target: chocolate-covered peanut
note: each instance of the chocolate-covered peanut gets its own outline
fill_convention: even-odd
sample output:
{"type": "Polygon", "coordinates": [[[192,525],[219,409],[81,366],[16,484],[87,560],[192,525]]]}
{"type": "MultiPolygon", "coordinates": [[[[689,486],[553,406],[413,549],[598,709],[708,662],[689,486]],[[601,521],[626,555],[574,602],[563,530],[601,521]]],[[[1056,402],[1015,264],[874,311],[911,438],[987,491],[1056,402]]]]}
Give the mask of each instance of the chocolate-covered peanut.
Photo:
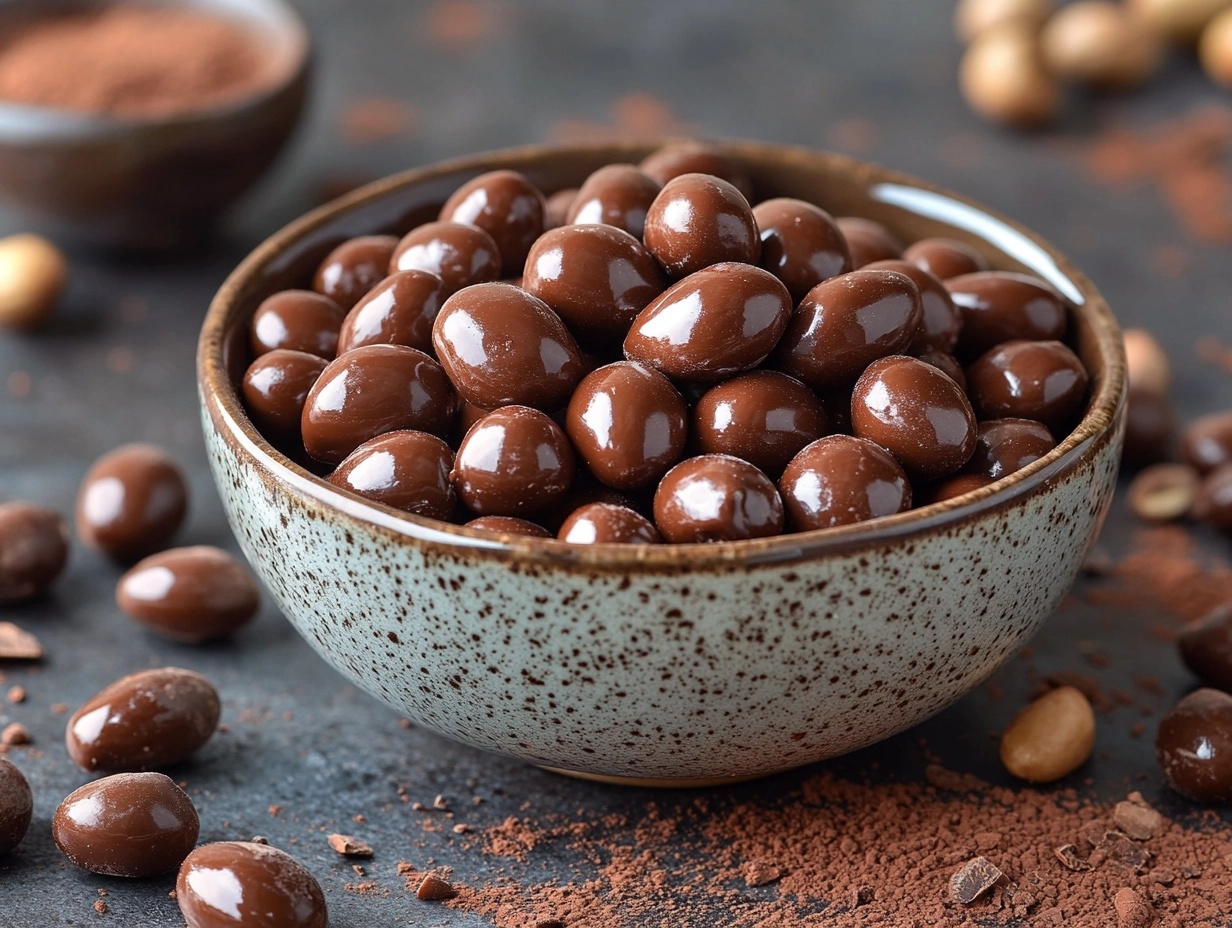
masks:
{"type": "Polygon", "coordinates": [[[448,445],[438,437],[420,431],[400,430],[378,436],[355,449],[328,478],[330,483],[374,501],[425,517],[448,521],[457,500],[449,477],[455,458],[448,445]]]}
{"type": "Polygon", "coordinates": [[[1232,691],[1232,604],[1225,604],[1216,608],[1198,621],[1191,622],[1182,628],[1177,638],[1179,653],[1186,667],[1204,682],[1226,692],[1232,691]]]}
{"type": "Polygon", "coordinates": [[[130,617],[163,637],[183,643],[198,644],[228,636],[252,620],[260,605],[259,588],[247,569],[228,552],[212,546],[191,546],[163,551],[139,562],[120,578],[116,591],[117,603],[130,617]]]}
{"type": "Polygon", "coordinates": [[[338,246],[323,260],[314,277],[312,289],[332,300],[345,312],[350,310],[361,297],[386,276],[399,239],[386,235],[373,235],[354,238],[338,246]]]}
{"type": "Polygon", "coordinates": [[[662,184],[651,178],[636,167],[628,164],[610,164],[596,170],[584,182],[571,203],[566,219],[568,224],[591,224],[600,223],[620,229],[640,240],[643,236],[648,208],[662,188],[662,184]]]}
{"type": "MultiPolygon", "coordinates": [[[[1171,397],[1162,393],[1135,387],[1131,385],[1128,392],[1124,441],[1122,452],[1122,461],[1131,466],[1141,466],[1164,461],[1170,458],[1176,431],[1176,415],[1171,397]]],[[[1183,452],[1182,456],[1193,466],[1193,461],[1183,452]]]]}
{"type": "Polygon", "coordinates": [[[259,356],[278,349],[293,350],[331,359],[335,356],[338,343],[339,330],[347,313],[332,300],[313,291],[287,290],[273,294],[260,304],[250,324],[250,344],[254,355],[259,356]]]}
{"type": "Polygon", "coordinates": [[[467,507],[477,514],[522,517],[547,510],[564,498],[573,480],[575,466],[573,453],[566,435],[550,417],[538,410],[522,406],[505,406],[486,415],[468,432],[457,451],[452,477],[458,496],[467,507]]]}
{"type": "Polygon", "coordinates": [[[376,285],[358,301],[342,322],[337,341],[337,354],[341,355],[356,348],[372,344],[399,344],[426,352],[431,350],[432,325],[445,298],[444,289],[441,279],[425,271],[411,270],[393,273],[376,285]]]}
{"type": "Polygon", "coordinates": [[[299,861],[282,851],[270,846],[251,842],[217,842],[198,847],[182,860],[176,882],[176,901],[189,928],[328,928],[327,904],[319,883],[299,861]]]}
{"type": "Polygon", "coordinates": [[[765,474],[746,461],[723,454],[704,454],[683,461],[665,475],[655,493],[653,507],[655,523],[664,540],[674,544],[732,541],[778,535],[782,531],[784,519],[783,505],[778,490],[765,474]]]}
{"type": "Polygon", "coordinates": [[[680,457],[684,449],[687,431],[687,410],[683,399],[668,379],[651,367],[635,362],[617,362],[596,370],[583,379],[571,400],[566,414],[565,428],[579,456],[593,475],[604,484],[618,489],[631,490],[652,486],[680,457]]]}
{"type": "Polygon", "coordinates": [[[547,538],[553,537],[551,532],[544,528],[527,520],[514,517],[502,516],[482,516],[466,523],[465,527],[477,530],[510,535],[518,535],[530,537],[547,538]]]}
{"type": "Polygon", "coordinates": [[[672,285],[640,312],[624,341],[625,356],[649,365],[673,378],[686,381],[711,382],[754,367],[762,362],[781,338],[793,311],[791,297],[782,283],[769,272],[746,264],[718,264],[694,273],[672,285]]]}
{"type": "Polygon", "coordinates": [[[406,235],[399,243],[392,256],[389,273],[414,270],[433,274],[441,280],[445,298],[464,287],[497,280],[501,275],[501,255],[495,242],[489,234],[482,229],[456,222],[432,222],[417,227],[406,235]]]}
{"type": "Polygon", "coordinates": [[[752,371],[711,387],[699,400],[693,409],[693,431],[698,448],[705,453],[724,453],[747,461],[776,480],[787,464],[801,449],[828,432],[828,421],[820,400],[807,386],[787,375],[772,371],[752,371]]]}
{"type": "Polygon", "coordinates": [[[661,537],[652,522],[628,507],[608,503],[596,502],[584,505],[573,511],[565,520],[557,536],[560,540],[575,544],[656,544],[661,542],[661,537]]]}
{"type": "Polygon", "coordinates": [[[727,262],[757,264],[761,245],[752,211],[746,199],[734,186],[712,175],[685,174],[668,181],[652,203],[647,213],[643,236],[646,246],[670,276],[679,279],[713,265],[727,262]]]}
{"type": "Polygon", "coordinates": [[[1232,461],[1232,409],[1204,416],[1192,421],[1184,430],[1181,436],[1180,455],[1182,460],[1204,474],[1232,461]]]}
{"type": "Polygon", "coordinates": [[[819,283],[853,269],[846,240],[831,215],[814,205],[798,199],[776,198],[759,203],[752,209],[761,242],[760,266],[780,279],[797,302],[819,283]]]}
{"type": "Polygon", "coordinates": [[[188,502],[187,485],[181,469],[161,448],[150,444],[136,443],[122,446],[102,456],[91,466],[80,487],[76,509],[76,531],[82,541],[117,560],[129,561],[163,548],[179,528],[186,514],[188,502]]]}
{"type": "Polygon", "coordinates": [[[1232,463],[1222,465],[1204,476],[1198,490],[1191,513],[1194,518],[1222,531],[1232,531],[1232,463]]]}
{"type": "Polygon", "coordinates": [[[15,849],[26,835],[32,818],[33,806],[32,794],[28,781],[19,769],[6,758],[0,756],[0,857],[15,849]]]}
{"type": "Polygon", "coordinates": [[[542,193],[520,173],[510,170],[496,170],[480,175],[462,186],[451,196],[442,208],[439,219],[446,222],[456,222],[476,227],[488,233],[496,245],[501,257],[501,273],[505,278],[521,275],[530,246],[543,231],[546,203],[542,193]]]}
{"type": "Polygon", "coordinates": [[[111,684],[84,703],[69,720],[65,736],[68,753],[75,763],[86,771],[124,772],[157,770],[183,761],[202,747],[217,729],[221,708],[217,691],[205,677],[188,670],[168,667],[134,673],[111,684]]]}
{"type": "Polygon", "coordinates": [[[778,484],[789,523],[798,532],[860,522],[894,514],[910,508],[912,501],[912,487],[903,469],[887,451],[871,441],[847,435],[832,435],[813,442],[798,453],[788,464],[778,484]]]}
{"type": "Polygon", "coordinates": [[[331,362],[315,383],[306,400],[301,421],[301,433],[305,449],[312,457],[327,463],[339,463],[359,446],[379,434],[402,429],[413,429],[437,435],[447,435],[456,414],[456,395],[443,367],[423,352],[400,345],[368,345],[351,351],[331,362]]]}
{"type": "Polygon", "coordinates": [[[942,237],[934,237],[919,240],[908,246],[903,253],[902,259],[917,266],[942,281],[963,275],[988,270],[988,263],[979,252],[965,243],[954,239],[942,237]]]}
{"type": "Polygon", "coordinates": [[[522,405],[551,411],[565,405],[583,373],[583,363],[575,340],[558,317],[541,299],[513,285],[489,282],[467,288],[448,298],[434,324],[433,342],[438,358],[461,397],[476,406],[492,409],[507,405],[522,405]]]}
{"type": "Polygon", "coordinates": [[[919,359],[943,372],[953,380],[965,392],[967,388],[966,374],[960,363],[953,355],[935,351],[926,351],[918,355],[919,359]]]}
{"type": "Polygon", "coordinates": [[[1171,787],[1183,796],[1200,803],[1223,803],[1232,800],[1232,695],[1215,689],[1203,688],[1194,691],[1179,701],[1160,721],[1155,744],[1156,756],[1171,787]]]}
{"type": "Polygon", "coordinates": [[[856,435],[870,440],[888,450],[910,474],[930,479],[937,479],[954,473],[968,461],[975,447],[976,423],[970,402],[954,381],[935,368],[917,359],[904,356],[891,356],[872,363],[856,382],[852,398],[852,428],[856,435]]]}
{"type": "Polygon", "coordinates": [[[1011,474],[1044,456],[1056,446],[1050,431],[1041,422],[1025,419],[1005,418],[980,422],[977,429],[975,449],[965,469],[972,473],[985,475],[995,481],[1011,474]]]}
{"type": "Polygon", "coordinates": [[[53,510],[25,502],[0,503],[0,604],[28,599],[41,593],[62,573],[69,557],[69,535],[64,519],[53,510]]]}
{"type": "Polygon", "coordinates": [[[1010,341],[992,348],[967,369],[968,390],[974,406],[981,419],[1024,418],[1041,422],[1055,433],[1064,435],[1086,396],[1088,377],[1082,363],[1068,347],[1058,341],[1010,341]]]}
{"type": "Polygon", "coordinates": [[[752,198],[752,184],[746,171],[727,155],[712,146],[697,141],[687,141],[662,147],[646,157],[638,166],[641,171],[661,185],[685,174],[705,174],[721,178],[735,187],[747,200],[752,198]]]}
{"type": "Polygon", "coordinates": [[[918,355],[931,351],[949,354],[953,352],[961,329],[962,318],[943,282],[932,274],[904,260],[890,259],[867,264],[862,270],[889,270],[904,274],[912,280],[920,291],[922,315],[917,333],[907,349],[907,354],[918,355]]]}
{"type": "Polygon", "coordinates": [[[665,289],[666,281],[656,261],[636,238],[618,228],[599,224],[575,224],[548,231],[536,241],[528,255],[522,287],[545,303],[580,337],[592,343],[620,343],[640,311],[665,289]]]}
{"type": "Polygon", "coordinates": [[[997,345],[1012,340],[1060,340],[1067,330],[1066,309],[1057,293],[1039,278],[1018,273],[998,271],[983,271],[947,279],[945,283],[963,320],[956,353],[965,359],[975,358],[997,345]]]}
{"type": "Polygon", "coordinates": [[[887,270],[858,270],[824,282],[813,288],[799,304],[776,351],[775,360],[783,370],[819,390],[851,383],[876,359],[905,351],[915,337],[923,316],[919,288],[907,275],[887,270]]]}
{"type": "Polygon", "coordinates": [[[844,216],[836,219],[836,223],[845,238],[851,259],[852,269],[859,269],[872,262],[900,258],[903,251],[902,245],[884,225],[878,222],[860,217],[844,216]]]}
{"type": "Polygon", "coordinates": [[[559,190],[545,197],[545,210],[544,225],[545,231],[563,226],[568,223],[568,215],[578,194],[579,190],[576,186],[559,190]]]}
{"type": "Polygon", "coordinates": [[[299,439],[303,409],[308,393],[328,364],[325,358],[299,351],[279,349],[261,355],[250,365],[243,378],[241,387],[246,409],[256,425],[269,437],[275,440],[299,439]]]}
{"type": "Polygon", "coordinates": [[[926,488],[922,505],[946,501],[987,486],[994,482],[992,478],[984,474],[962,472],[926,488]]]}
{"type": "Polygon", "coordinates": [[[77,867],[95,874],[131,878],[151,877],[176,869],[195,845],[199,830],[198,815],[189,797],[169,778],[160,772],[116,774],[88,783],[66,797],[55,812],[52,823],[52,837],[59,850],[77,867]]]}

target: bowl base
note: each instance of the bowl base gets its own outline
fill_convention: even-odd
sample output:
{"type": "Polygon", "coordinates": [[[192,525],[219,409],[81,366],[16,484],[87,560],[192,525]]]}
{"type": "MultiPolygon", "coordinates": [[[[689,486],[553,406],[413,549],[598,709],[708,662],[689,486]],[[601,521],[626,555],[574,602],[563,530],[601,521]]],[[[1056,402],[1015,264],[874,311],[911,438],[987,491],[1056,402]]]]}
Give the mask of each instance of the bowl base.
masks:
{"type": "Polygon", "coordinates": [[[545,771],[585,781],[635,788],[660,789],[689,789],[719,787],[749,782],[775,775],[775,772],[736,776],[686,777],[682,778],[625,776],[600,774],[543,765],[536,765],[545,771]]]}

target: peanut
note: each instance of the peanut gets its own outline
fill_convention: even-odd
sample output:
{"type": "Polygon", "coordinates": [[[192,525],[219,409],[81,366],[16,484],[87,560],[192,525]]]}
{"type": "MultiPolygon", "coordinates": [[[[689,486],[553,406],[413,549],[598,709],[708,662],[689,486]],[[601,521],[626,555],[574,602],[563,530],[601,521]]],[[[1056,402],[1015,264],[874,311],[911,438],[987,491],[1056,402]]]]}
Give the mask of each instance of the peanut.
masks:
{"type": "Polygon", "coordinates": [[[1026,707],[1011,723],[1002,736],[1000,754],[1003,765],[1012,775],[1033,783],[1046,783],[1060,779],[1080,767],[1090,756],[1094,746],[1095,722],[1093,710],[1086,696],[1073,686],[1062,686],[1047,693],[1026,707]]]}
{"type": "Polygon", "coordinates": [[[1037,29],[1050,14],[1053,6],[1052,0],[960,0],[955,12],[955,31],[962,41],[971,42],[990,29],[1008,23],[1015,23],[1037,29]]]}
{"type": "Polygon", "coordinates": [[[44,323],[53,311],[63,289],[67,275],[67,262],[59,250],[44,238],[30,234],[21,234],[0,239],[0,326],[21,329],[33,329],[44,323]]]}
{"type": "Polygon", "coordinates": [[[1111,0],[1080,0],[1057,12],[1045,25],[1040,35],[1043,60],[1051,72],[1059,78],[1108,90],[1128,89],[1142,85],[1157,72],[1163,57],[1163,46],[1151,30],[1128,14],[1122,5],[1111,0]]]}
{"type": "Polygon", "coordinates": [[[1232,5],[1229,0],[1129,0],[1128,5],[1130,13],[1153,30],[1158,35],[1178,44],[1191,44],[1196,41],[1206,25],[1219,13],[1232,5]]]}
{"type": "Polygon", "coordinates": [[[1126,329],[1123,334],[1123,338],[1127,361],[1127,374],[1130,387],[1134,390],[1165,396],[1169,393],[1171,377],[1170,365],[1167,355],[1161,345],[1150,332],[1144,329],[1126,329]]]}
{"type": "Polygon", "coordinates": [[[1032,30],[1019,25],[1003,25],[981,35],[969,48],[963,58],[960,71],[960,87],[969,105],[980,115],[993,122],[1018,127],[1039,126],[1051,120],[1058,110],[1061,100],[1061,88],[1040,62],[1036,37],[1032,30]]]}
{"type": "Polygon", "coordinates": [[[1131,512],[1141,520],[1153,522],[1171,522],[1185,517],[1193,507],[1199,491],[1200,477],[1197,471],[1188,465],[1163,463],[1147,467],[1134,478],[1128,489],[1128,502],[1131,512]]]}
{"type": "Polygon", "coordinates": [[[1210,78],[1223,87],[1232,88],[1232,7],[1217,16],[1207,25],[1202,34],[1199,47],[1199,55],[1202,66],[1210,78]]]}

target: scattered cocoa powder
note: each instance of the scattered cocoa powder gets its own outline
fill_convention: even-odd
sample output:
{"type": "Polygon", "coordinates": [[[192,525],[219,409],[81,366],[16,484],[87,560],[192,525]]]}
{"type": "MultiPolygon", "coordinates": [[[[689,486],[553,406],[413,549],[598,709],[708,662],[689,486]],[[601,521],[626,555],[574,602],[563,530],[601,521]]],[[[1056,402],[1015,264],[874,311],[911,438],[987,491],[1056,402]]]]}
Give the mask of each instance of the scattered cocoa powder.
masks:
{"type": "Polygon", "coordinates": [[[343,109],[341,120],[341,128],[344,138],[355,145],[368,145],[406,137],[413,133],[419,121],[419,111],[413,104],[400,99],[377,97],[365,97],[350,101],[343,109]]]}
{"type": "Polygon", "coordinates": [[[505,12],[498,4],[481,0],[436,0],[425,9],[421,27],[433,44],[461,51],[473,49],[485,44],[496,31],[505,12]]]}
{"type": "Polygon", "coordinates": [[[1208,614],[1216,607],[1232,600],[1232,568],[1223,563],[1209,563],[1201,556],[1198,545],[1184,528],[1177,526],[1164,526],[1135,532],[1133,550],[1114,567],[1113,573],[1120,583],[1122,592],[1138,602],[1138,608],[1142,607],[1143,599],[1160,607],[1184,622],[1194,621],[1208,614]]]}

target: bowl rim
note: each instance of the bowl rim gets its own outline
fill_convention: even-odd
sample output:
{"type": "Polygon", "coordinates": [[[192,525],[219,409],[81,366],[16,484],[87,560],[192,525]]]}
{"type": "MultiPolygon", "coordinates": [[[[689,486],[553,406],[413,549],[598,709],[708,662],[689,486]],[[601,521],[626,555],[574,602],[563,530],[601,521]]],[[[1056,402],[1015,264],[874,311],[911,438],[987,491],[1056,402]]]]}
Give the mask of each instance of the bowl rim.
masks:
{"type": "Polygon", "coordinates": [[[263,241],[229,275],[213,299],[202,326],[197,359],[198,390],[204,412],[227,443],[253,460],[262,479],[275,481],[328,511],[399,541],[415,543],[445,556],[486,555],[538,567],[676,572],[702,568],[742,567],[790,562],[884,546],[907,537],[957,527],[971,518],[996,514],[1040,490],[1090,458],[1113,436],[1124,409],[1127,388],[1124,351],[1119,326],[1105,300],[1088,278],[1051,244],[1015,221],[964,196],[916,177],[845,156],[801,147],[743,140],[722,140],[708,143],[741,159],[765,163],[822,164],[870,187],[876,184],[904,186],[947,199],[1025,239],[1078,289],[1079,309],[1087,318],[1105,369],[1085,414],[1071,432],[1048,454],[1006,478],[957,497],[866,522],[757,539],[673,545],[572,544],[558,539],[495,534],[414,515],[349,493],[310,473],[269,444],[249,419],[223,362],[224,335],[238,302],[251,282],[289,247],[349,211],[376,202],[390,193],[455,173],[531,168],[544,157],[605,156],[612,162],[633,162],[666,143],[692,140],[666,139],[656,142],[600,142],[570,145],[537,145],[509,148],[441,161],[388,176],[349,193],[298,218],[263,241]]]}

